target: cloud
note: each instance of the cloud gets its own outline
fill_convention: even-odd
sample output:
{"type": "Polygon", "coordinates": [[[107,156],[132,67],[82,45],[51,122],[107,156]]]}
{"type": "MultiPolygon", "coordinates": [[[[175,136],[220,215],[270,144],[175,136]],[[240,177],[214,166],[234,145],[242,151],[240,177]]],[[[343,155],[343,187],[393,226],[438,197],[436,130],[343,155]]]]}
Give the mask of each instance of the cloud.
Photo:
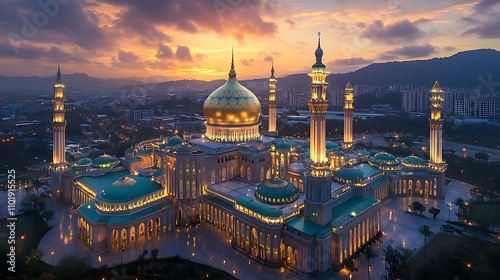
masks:
{"type": "Polygon", "coordinates": [[[9,58],[16,58],[29,60],[46,59],[49,61],[54,61],[68,63],[66,62],[87,63],[91,62],[84,56],[80,55],[76,52],[73,53],[65,51],[60,48],[56,47],[47,48],[24,43],[17,45],[16,44],[17,52],[15,52],[12,46],[8,42],[4,41],[5,42],[0,42],[0,57],[9,58]]]}
{"type": "Polygon", "coordinates": [[[478,1],[474,8],[474,10],[478,13],[482,13],[491,11],[492,7],[500,3],[498,0],[480,0],[482,1],[478,1]]]}
{"type": "MultiPolygon", "coordinates": [[[[170,36],[161,31],[165,28],[171,28],[190,33],[194,33],[210,31],[219,34],[232,36],[241,41],[244,36],[268,36],[274,34],[278,29],[273,22],[264,20],[261,15],[262,1],[258,0],[248,1],[188,1],[180,0],[160,1],[112,0],[105,1],[114,6],[118,11],[115,26],[126,32],[130,32],[153,39],[169,40],[170,36]]],[[[270,3],[267,8],[270,9],[270,3]]]]}
{"type": "Polygon", "coordinates": [[[380,55],[380,59],[387,60],[396,59],[401,57],[404,58],[417,58],[426,57],[436,52],[436,48],[427,42],[426,44],[416,45],[410,45],[401,47],[384,53],[380,55]]]}
{"type": "Polygon", "coordinates": [[[204,54],[200,53],[196,53],[195,56],[197,60],[202,60],[207,56],[204,54]]]}
{"type": "Polygon", "coordinates": [[[363,33],[363,37],[371,39],[375,41],[384,42],[390,44],[394,44],[404,42],[413,41],[425,34],[425,33],[416,26],[418,23],[407,20],[400,21],[389,25],[385,26],[383,20],[375,20],[369,25],[365,28],[363,33]]]}
{"type": "Polygon", "coordinates": [[[92,11],[84,1],[72,1],[62,4],[58,1],[0,1],[0,17],[2,20],[0,23],[0,37],[8,36],[10,40],[17,43],[35,40],[38,42],[47,42],[53,44],[74,44],[85,50],[91,50],[106,49],[114,45],[111,34],[107,32],[105,28],[101,28],[98,18],[92,11]],[[47,4],[52,2],[52,6],[47,4]]]}
{"type": "Polygon", "coordinates": [[[269,56],[264,57],[264,61],[268,62],[272,62],[273,61],[273,57],[268,55],[269,56]]]}
{"type": "Polygon", "coordinates": [[[182,61],[192,61],[193,59],[191,55],[189,47],[185,46],[178,46],[176,52],[176,58],[182,61]]]}
{"type": "Polygon", "coordinates": [[[456,49],[455,47],[451,46],[446,46],[443,48],[447,51],[452,51],[456,49]]]}
{"type": "Polygon", "coordinates": [[[329,63],[328,64],[336,65],[341,66],[363,65],[366,65],[372,63],[372,62],[373,61],[358,57],[351,57],[353,58],[341,59],[336,59],[329,63]]]}
{"type": "Polygon", "coordinates": [[[242,59],[241,62],[244,66],[250,66],[254,61],[254,59],[252,58],[248,59],[242,59]]]}
{"type": "Polygon", "coordinates": [[[285,21],[289,24],[290,28],[294,28],[296,23],[295,22],[295,21],[288,19],[285,21]]]}
{"type": "Polygon", "coordinates": [[[497,15],[492,15],[489,19],[484,22],[480,23],[478,23],[476,27],[470,29],[461,34],[464,35],[476,35],[480,38],[500,38],[500,14],[495,14],[497,15]]]}
{"type": "Polygon", "coordinates": [[[119,62],[128,63],[133,62],[137,62],[139,59],[139,57],[131,52],[127,52],[120,50],[118,53],[118,58],[119,62]]]}
{"type": "Polygon", "coordinates": [[[174,55],[172,49],[168,46],[163,44],[159,44],[157,48],[157,50],[156,57],[161,59],[166,58],[172,58],[174,55]]]}

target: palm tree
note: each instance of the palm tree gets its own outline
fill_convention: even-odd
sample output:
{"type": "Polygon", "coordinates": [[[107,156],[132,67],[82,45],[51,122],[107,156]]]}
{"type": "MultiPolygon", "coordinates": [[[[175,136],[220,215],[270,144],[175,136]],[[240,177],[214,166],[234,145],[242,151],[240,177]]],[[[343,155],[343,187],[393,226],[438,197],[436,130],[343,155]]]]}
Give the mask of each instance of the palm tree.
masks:
{"type": "Polygon", "coordinates": [[[36,189],[36,194],[38,197],[38,190],[41,186],[46,185],[47,185],[47,183],[43,181],[39,180],[39,178],[35,178],[37,179],[33,179],[31,183],[32,187],[36,189]]]}
{"type": "Polygon", "coordinates": [[[463,210],[465,203],[465,202],[461,197],[457,197],[453,203],[454,204],[459,208],[457,215],[461,220],[462,218],[463,210]]]}
{"type": "Polygon", "coordinates": [[[427,239],[433,235],[434,233],[431,231],[429,226],[427,225],[423,225],[419,228],[419,232],[423,235],[424,235],[424,255],[425,261],[427,260],[426,255],[426,245],[427,239]]]}
{"type": "Polygon", "coordinates": [[[372,248],[367,246],[364,250],[363,254],[366,259],[368,264],[367,268],[368,272],[368,280],[370,280],[370,273],[371,269],[370,264],[370,259],[375,257],[377,256],[372,249],[372,248]]]}

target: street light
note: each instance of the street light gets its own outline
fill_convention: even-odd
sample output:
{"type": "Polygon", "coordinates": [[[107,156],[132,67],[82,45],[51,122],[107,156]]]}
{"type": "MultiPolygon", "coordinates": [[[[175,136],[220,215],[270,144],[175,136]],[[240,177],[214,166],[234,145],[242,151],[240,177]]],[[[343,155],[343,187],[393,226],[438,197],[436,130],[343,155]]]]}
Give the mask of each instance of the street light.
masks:
{"type": "Polygon", "coordinates": [[[52,260],[52,267],[54,264],[54,251],[51,252],[52,260]]]}
{"type": "Polygon", "coordinates": [[[450,201],[448,204],[449,214],[448,222],[449,221],[451,220],[450,214],[451,212],[451,207],[452,205],[450,201]]]}

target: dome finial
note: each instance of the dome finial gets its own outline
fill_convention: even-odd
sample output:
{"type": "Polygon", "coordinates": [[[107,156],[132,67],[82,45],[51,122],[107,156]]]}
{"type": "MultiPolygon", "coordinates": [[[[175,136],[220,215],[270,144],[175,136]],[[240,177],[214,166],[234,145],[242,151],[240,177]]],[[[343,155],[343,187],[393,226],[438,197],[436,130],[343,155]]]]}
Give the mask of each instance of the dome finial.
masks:
{"type": "Polygon", "coordinates": [[[60,63],[58,63],[57,77],[55,82],[58,84],[62,84],[63,83],[61,77],[60,63]]]}
{"type": "Polygon", "coordinates": [[[321,32],[318,32],[318,48],[321,48],[320,43],[320,38],[321,32]]]}
{"type": "Polygon", "coordinates": [[[322,62],[323,50],[321,49],[320,38],[321,32],[318,32],[318,46],[315,52],[316,62],[313,66],[313,68],[325,68],[325,66],[322,62]]]}
{"type": "Polygon", "coordinates": [[[229,74],[229,78],[234,78],[236,77],[236,73],[234,67],[234,47],[232,47],[232,51],[231,68],[229,74]]]}

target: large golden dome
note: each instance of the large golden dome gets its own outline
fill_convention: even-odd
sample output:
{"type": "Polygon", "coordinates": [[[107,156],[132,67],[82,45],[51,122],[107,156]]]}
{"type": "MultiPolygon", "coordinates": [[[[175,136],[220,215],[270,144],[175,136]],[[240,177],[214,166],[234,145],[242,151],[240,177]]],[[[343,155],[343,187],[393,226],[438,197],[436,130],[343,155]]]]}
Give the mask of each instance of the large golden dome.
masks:
{"type": "Polygon", "coordinates": [[[206,118],[208,124],[226,126],[239,126],[258,124],[261,112],[261,104],[255,95],[249,90],[243,86],[237,81],[234,66],[234,62],[232,62],[228,81],[223,85],[212,92],[205,101],[203,108],[204,115],[206,118]]]}

